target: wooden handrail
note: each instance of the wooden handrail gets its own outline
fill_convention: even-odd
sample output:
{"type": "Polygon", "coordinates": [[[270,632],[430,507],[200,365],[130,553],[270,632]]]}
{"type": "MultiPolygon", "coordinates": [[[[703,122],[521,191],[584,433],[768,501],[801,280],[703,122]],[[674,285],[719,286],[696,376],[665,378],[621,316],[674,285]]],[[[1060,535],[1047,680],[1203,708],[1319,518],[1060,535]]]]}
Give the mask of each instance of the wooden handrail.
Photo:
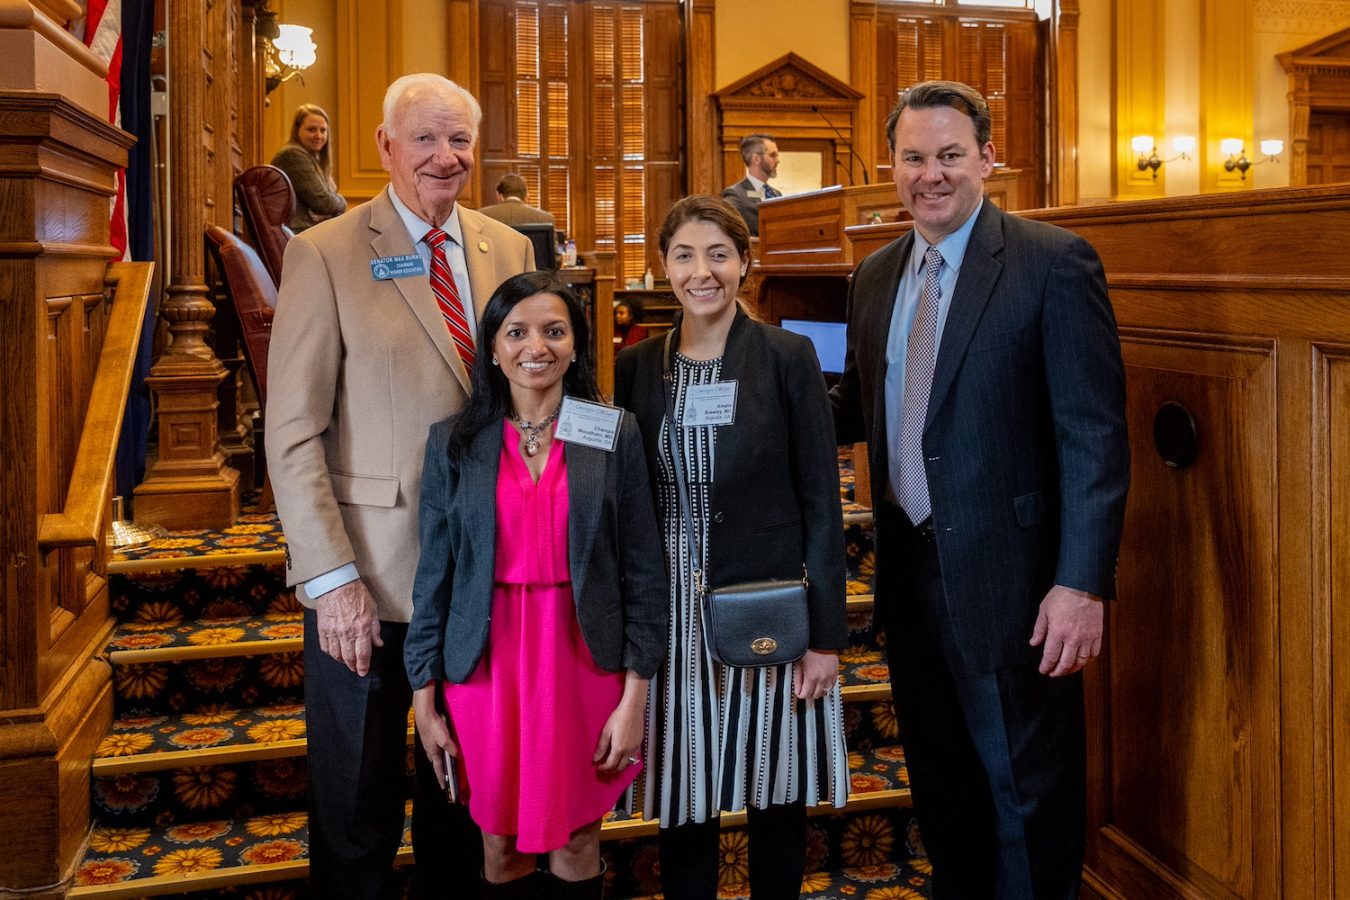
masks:
{"type": "Polygon", "coordinates": [[[114,292],[107,326],[63,511],[42,515],[37,543],[43,555],[59,548],[96,546],[106,525],[103,521],[128,392],[137,354],[154,265],[150,262],[118,262],[109,265],[105,282],[114,292]]]}

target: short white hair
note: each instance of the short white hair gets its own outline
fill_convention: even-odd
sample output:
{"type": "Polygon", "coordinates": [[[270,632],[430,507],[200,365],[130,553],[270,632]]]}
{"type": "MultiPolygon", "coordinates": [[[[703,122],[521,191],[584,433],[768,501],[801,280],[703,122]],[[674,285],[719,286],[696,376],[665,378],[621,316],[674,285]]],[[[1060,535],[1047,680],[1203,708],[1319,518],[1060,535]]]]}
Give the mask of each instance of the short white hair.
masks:
{"type": "Polygon", "coordinates": [[[472,135],[475,143],[482,117],[482,109],[476,98],[467,90],[452,80],[435,73],[417,73],[400,77],[389,86],[384,97],[382,109],[384,133],[393,138],[396,134],[395,118],[400,105],[407,96],[419,90],[429,90],[461,99],[469,110],[472,123],[472,135]]]}

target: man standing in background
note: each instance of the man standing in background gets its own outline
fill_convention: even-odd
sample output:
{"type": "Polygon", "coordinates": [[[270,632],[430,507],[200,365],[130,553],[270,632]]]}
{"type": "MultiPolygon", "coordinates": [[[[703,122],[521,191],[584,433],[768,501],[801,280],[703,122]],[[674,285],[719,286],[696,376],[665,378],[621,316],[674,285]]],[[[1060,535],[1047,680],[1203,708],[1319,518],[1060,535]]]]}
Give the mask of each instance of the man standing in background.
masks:
{"type": "Polygon", "coordinates": [[[510,226],[525,224],[555,224],[554,215],[544,210],[528,205],[527,200],[527,185],[522,177],[513,173],[508,173],[499,180],[495,190],[497,203],[481,207],[478,211],[482,214],[510,226]]]}
{"type": "Polygon", "coordinates": [[[782,194],[767,183],[777,175],[779,152],[772,135],[756,133],[744,137],[740,144],[740,152],[746,167],[745,176],[742,180],[724,189],[722,196],[738,210],[745,221],[752,236],[759,236],[758,211],[761,201],[778,197],[782,194]]]}

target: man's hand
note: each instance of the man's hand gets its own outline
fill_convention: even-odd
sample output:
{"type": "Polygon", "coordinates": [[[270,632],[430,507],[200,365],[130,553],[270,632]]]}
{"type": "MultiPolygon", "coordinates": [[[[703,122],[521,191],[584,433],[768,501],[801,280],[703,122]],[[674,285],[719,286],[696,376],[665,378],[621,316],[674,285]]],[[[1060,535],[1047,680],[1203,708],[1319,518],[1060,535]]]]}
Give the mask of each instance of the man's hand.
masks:
{"type": "Polygon", "coordinates": [[[1044,644],[1043,656],[1039,668],[1040,673],[1056,678],[1082,670],[1088,661],[1100,654],[1104,618],[1103,603],[1101,597],[1055,584],[1041,603],[1030,644],[1035,647],[1044,644]]]}
{"type": "Polygon", "coordinates": [[[375,600],[359,579],[338,587],[320,596],[316,602],[319,642],[321,650],[346,665],[359,676],[365,676],[369,670],[373,646],[383,647],[375,600]]]}

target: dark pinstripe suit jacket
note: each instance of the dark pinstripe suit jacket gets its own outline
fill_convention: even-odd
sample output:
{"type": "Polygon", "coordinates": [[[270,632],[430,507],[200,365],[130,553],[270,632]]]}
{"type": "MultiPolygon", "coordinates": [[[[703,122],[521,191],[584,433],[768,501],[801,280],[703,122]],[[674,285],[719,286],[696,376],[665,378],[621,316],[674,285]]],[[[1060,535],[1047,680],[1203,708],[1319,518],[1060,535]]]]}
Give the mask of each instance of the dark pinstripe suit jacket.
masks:
{"type": "MultiPolygon", "coordinates": [[[[987,671],[1025,658],[1039,604],[1053,583],[1112,597],[1129,475],[1129,456],[1124,415],[1124,374],[1116,327],[1099,258],[1088,242],[1066,230],[1005,214],[987,201],[978,215],[958,278],[937,358],[923,444],[943,579],[955,634],[972,664],[987,671]]],[[[886,485],[888,428],[884,407],[885,351],[902,268],[913,244],[912,232],[867,257],[856,270],[849,292],[847,356],[844,375],[832,394],[839,443],[868,440],[875,508],[886,485]]],[[[884,558],[878,580],[886,585],[884,558]]]]}
{"type": "MultiPolygon", "coordinates": [[[[572,590],[582,636],[596,663],[610,672],[630,668],[649,678],[664,659],[669,602],[663,552],[650,491],[640,434],[631,414],[625,414],[616,450],[609,452],[576,444],[565,444],[569,495],[568,548],[572,590]]],[[[433,679],[463,682],[475,669],[487,640],[495,575],[496,493],[502,438],[500,422],[480,431],[458,464],[452,464],[446,452],[453,417],[431,426],[424,463],[419,522],[420,554],[413,590],[413,611],[403,651],[410,684],[419,689],[433,679]]]]}

